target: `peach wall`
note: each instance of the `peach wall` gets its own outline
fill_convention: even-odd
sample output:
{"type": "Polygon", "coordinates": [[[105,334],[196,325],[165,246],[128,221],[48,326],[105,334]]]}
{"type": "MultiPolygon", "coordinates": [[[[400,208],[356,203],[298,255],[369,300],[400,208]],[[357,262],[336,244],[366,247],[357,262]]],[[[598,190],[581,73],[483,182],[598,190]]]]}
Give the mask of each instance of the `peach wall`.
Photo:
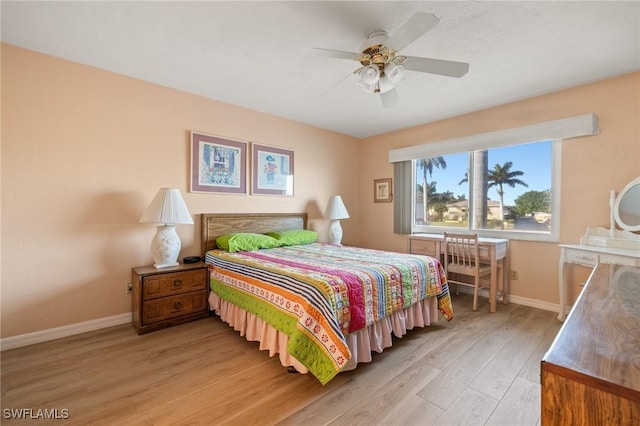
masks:
{"type": "MultiPolygon", "coordinates": [[[[619,192],[630,180],[640,175],[640,72],[615,78],[445,120],[370,138],[362,142],[360,183],[363,189],[361,209],[362,213],[361,232],[363,245],[389,250],[406,251],[406,236],[394,235],[392,226],[393,208],[392,204],[376,204],[367,190],[376,178],[393,177],[393,167],[388,162],[388,153],[390,149],[490,132],[589,113],[598,114],[601,131],[600,135],[563,141],[562,152],[560,243],[577,243],[588,226],[609,226],[609,193],[612,188],[619,192]]],[[[558,303],[557,283],[559,250],[556,243],[510,241],[511,268],[519,271],[519,280],[512,282],[512,295],[554,303],[558,303]]]]}
{"type": "MultiPolygon", "coordinates": [[[[131,267],[152,264],[149,245],[155,231],[154,225],[137,223],[141,214],[161,186],[180,188],[192,215],[207,212],[309,212],[311,226],[326,236],[327,223],[321,217],[329,197],[341,193],[351,215],[343,224],[345,244],[358,244],[359,196],[359,141],[353,138],[44,55],[2,43],[2,338],[118,315],[130,312],[130,296],[125,293],[125,284],[131,280],[131,267]],[[291,197],[220,195],[188,193],[190,130],[287,148],[295,151],[295,196],[291,197]]],[[[183,245],[181,256],[199,254],[199,228],[197,215],[195,226],[177,226],[183,245]]]]}
{"type": "MultiPolygon", "coordinates": [[[[608,226],[608,190],[619,190],[640,172],[640,73],[633,74],[360,141],[353,138],[92,68],[2,44],[1,236],[2,338],[113,316],[130,312],[130,297],[123,291],[132,267],[151,263],[149,244],[155,232],[154,226],[137,223],[140,215],[160,186],[180,187],[191,213],[214,212],[309,212],[312,226],[326,236],[326,222],[320,218],[330,195],[340,192],[352,217],[342,222],[346,243],[397,251],[406,251],[406,237],[393,234],[391,203],[373,203],[373,179],[393,176],[387,157],[390,149],[531,124],[591,112],[600,116],[601,135],[569,141],[563,147],[561,242],[576,243],[587,226],[608,226]],[[294,149],[296,162],[295,197],[240,196],[188,193],[189,130],[294,149]]],[[[559,252],[556,244],[511,241],[512,266],[519,271],[520,279],[512,283],[512,292],[517,296],[557,303],[557,261],[559,252]]],[[[197,225],[177,227],[184,246],[181,256],[199,254],[199,229],[197,225]]]]}

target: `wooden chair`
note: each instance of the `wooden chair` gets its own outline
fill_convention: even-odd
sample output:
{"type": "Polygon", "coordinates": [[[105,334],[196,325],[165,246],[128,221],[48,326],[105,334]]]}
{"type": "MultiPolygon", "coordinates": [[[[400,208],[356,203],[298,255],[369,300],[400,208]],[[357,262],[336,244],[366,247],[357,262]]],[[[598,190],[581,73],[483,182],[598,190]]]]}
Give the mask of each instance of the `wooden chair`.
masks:
{"type": "Polygon", "coordinates": [[[458,285],[468,286],[474,288],[473,311],[477,310],[478,293],[481,282],[481,278],[491,274],[491,266],[488,264],[481,264],[479,259],[478,234],[457,234],[444,232],[444,267],[448,282],[456,284],[456,294],[458,294],[458,285]],[[459,280],[457,275],[463,275],[473,277],[473,282],[463,281],[459,280]],[[451,278],[451,274],[456,274],[455,280],[451,278]]]}

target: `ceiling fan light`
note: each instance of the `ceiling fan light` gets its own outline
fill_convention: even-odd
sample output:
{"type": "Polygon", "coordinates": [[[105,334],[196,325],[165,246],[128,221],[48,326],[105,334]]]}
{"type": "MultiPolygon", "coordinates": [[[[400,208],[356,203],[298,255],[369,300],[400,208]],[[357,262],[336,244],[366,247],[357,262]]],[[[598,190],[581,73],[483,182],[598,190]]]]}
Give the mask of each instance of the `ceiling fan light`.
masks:
{"type": "Polygon", "coordinates": [[[376,86],[376,84],[371,84],[363,83],[362,81],[358,81],[357,85],[362,88],[363,88],[364,91],[368,93],[374,93],[376,86]]]}
{"type": "Polygon", "coordinates": [[[396,84],[402,80],[404,73],[405,67],[401,65],[390,64],[385,70],[385,74],[390,81],[394,84],[396,84]]]}
{"type": "Polygon", "coordinates": [[[380,93],[384,93],[394,88],[395,84],[393,83],[389,77],[385,76],[379,80],[379,91],[380,93]]]}
{"type": "Polygon", "coordinates": [[[360,77],[360,82],[364,84],[372,85],[376,83],[379,79],[380,74],[377,65],[368,65],[361,70],[360,77]]]}

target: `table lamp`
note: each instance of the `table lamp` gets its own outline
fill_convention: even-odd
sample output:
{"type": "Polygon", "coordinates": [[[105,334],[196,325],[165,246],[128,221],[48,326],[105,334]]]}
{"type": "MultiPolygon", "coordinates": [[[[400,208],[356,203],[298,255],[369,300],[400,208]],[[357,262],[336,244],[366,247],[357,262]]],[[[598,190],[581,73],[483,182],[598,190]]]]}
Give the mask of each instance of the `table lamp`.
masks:
{"type": "Polygon", "coordinates": [[[345,219],[349,218],[348,212],[340,196],[332,196],[330,199],[324,215],[325,219],[331,220],[329,236],[329,243],[337,245],[341,245],[341,241],[343,233],[340,223],[340,219],[345,219]]]}
{"type": "Polygon", "coordinates": [[[151,249],[154,262],[154,267],[157,269],[180,265],[177,261],[181,248],[181,242],[175,228],[175,224],[194,224],[191,215],[187,208],[179,190],[175,188],[161,188],[151,202],[144,213],[140,220],[141,223],[159,223],[156,234],[151,243],[151,249]]]}

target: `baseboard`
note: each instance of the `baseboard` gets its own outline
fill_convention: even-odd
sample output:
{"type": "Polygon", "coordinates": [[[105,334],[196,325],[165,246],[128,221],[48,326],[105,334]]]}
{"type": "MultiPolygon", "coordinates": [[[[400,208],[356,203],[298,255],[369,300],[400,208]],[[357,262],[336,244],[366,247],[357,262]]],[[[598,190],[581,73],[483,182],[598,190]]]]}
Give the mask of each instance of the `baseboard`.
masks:
{"type": "Polygon", "coordinates": [[[2,351],[30,345],[43,342],[96,330],[129,323],[131,322],[131,312],[117,315],[60,327],[0,339],[0,350],[2,351]]]}
{"type": "MultiPolygon", "coordinates": [[[[548,311],[555,312],[559,312],[559,304],[550,302],[513,295],[508,295],[508,302],[521,305],[535,308],[548,311]]],[[[473,294],[473,290],[472,288],[460,286],[459,292],[467,294],[473,294]]],[[[479,289],[479,296],[488,298],[489,294],[488,290],[484,289],[479,289]]]]}
{"type": "Polygon", "coordinates": [[[518,296],[510,295],[508,298],[508,302],[517,304],[531,307],[553,312],[559,312],[559,304],[555,303],[548,302],[536,299],[527,298],[518,296]]]}
{"type": "MultiPolygon", "coordinates": [[[[0,339],[0,351],[7,350],[39,343],[109,327],[125,324],[131,322],[131,313],[126,313],[113,316],[46,330],[0,339]]],[[[517,304],[554,312],[559,312],[559,304],[512,295],[509,295],[509,302],[517,304]]],[[[460,292],[472,294],[472,289],[461,286],[460,292]]],[[[479,293],[482,297],[488,297],[488,291],[482,288],[479,293]]]]}

